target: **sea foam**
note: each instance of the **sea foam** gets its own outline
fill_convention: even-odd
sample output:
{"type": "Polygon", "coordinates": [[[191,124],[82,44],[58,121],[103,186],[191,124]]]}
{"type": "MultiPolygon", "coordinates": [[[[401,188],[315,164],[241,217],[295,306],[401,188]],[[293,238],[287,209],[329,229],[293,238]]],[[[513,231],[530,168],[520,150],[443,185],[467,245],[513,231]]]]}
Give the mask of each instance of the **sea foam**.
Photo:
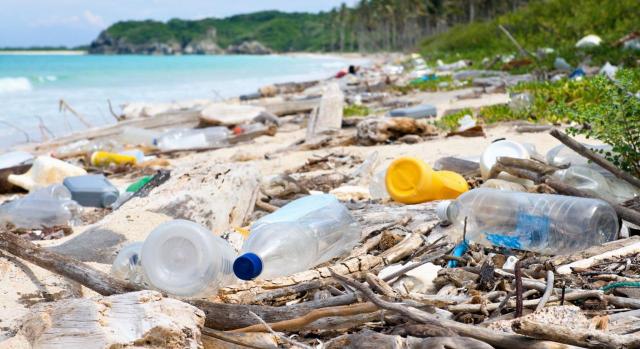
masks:
{"type": "Polygon", "coordinates": [[[22,77],[18,77],[16,78],[0,78],[0,94],[15,92],[31,91],[32,87],[31,83],[28,78],[22,77]]]}

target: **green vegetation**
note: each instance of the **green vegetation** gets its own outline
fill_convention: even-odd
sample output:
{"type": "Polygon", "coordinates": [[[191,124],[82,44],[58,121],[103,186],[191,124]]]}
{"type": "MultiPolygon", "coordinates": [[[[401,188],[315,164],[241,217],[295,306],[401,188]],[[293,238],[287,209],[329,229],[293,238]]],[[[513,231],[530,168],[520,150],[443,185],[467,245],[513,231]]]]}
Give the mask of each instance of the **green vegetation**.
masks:
{"type": "Polygon", "coordinates": [[[214,28],[217,35],[215,39],[219,46],[223,48],[246,41],[256,40],[277,51],[302,51],[306,50],[315,51],[323,50],[327,41],[325,27],[327,14],[286,13],[275,11],[265,11],[250,14],[233,16],[223,19],[210,18],[201,20],[189,20],[173,19],[165,23],[156,21],[132,21],[118,22],[107,29],[107,34],[116,39],[122,39],[133,44],[141,44],[153,42],[174,42],[185,45],[192,41],[206,38],[214,28]]]}
{"type": "Polygon", "coordinates": [[[448,132],[456,131],[459,127],[459,120],[463,118],[466,115],[473,115],[473,111],[470,109],[464,109],[459,111],[445,116],[435,121],[435,126],[448,132]]]}
{"type": "Polygon", "coordinates": [[[354,105],[346,105],[343,109],[343,113],[344,117],[361,116],[366,116],[370,115],[371,112],[369,108],[365,106],[361,105],[357,105],[353,104],[354,105]]]}
{"type": "Polygon", "coordinates": [[[637,0],[532,0],[524,7],[516,11],[508,13],[491,20],[456,26],[443,34],[432,36],[422,42],[422,52],[428,59],[471,59],[478,62],[487,57],[491,58],[498,54],[508,54],[517,52],[516,48],[499,28],[500,24],[507,28],[523,47],[533,53],[540,48],[552,48],[556,51],[542,63],[550,67],[556,54],[562,56],[571,64],[576,65],[588,55],[593,57],[593,64],[601,64],[608,60],[615,63],[624,63],[628,66],[635,65],[638,54],[630,50],[612,47],[613,43],[624,35],[639,29],[640,17],[637,0]],[[587,34],[598,34],[603,40],[602,46],[586,50],[575,50],[575,43],[587,34]]]}

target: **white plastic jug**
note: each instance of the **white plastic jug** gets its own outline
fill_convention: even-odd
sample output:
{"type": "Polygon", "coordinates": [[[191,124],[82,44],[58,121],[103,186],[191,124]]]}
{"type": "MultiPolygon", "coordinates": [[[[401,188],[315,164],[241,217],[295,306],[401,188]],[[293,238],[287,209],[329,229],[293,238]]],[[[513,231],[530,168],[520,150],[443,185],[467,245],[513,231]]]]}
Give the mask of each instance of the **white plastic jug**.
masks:
{"type": "Polygon", "coordinates": [[[88,173],[83,169],[63,161],[46,156],[40,156],[35,159],[31,168],[25,173],[21,175],[8,175],[8,181],[13,184],[29,191],[31,191],[54,184],[62,183],[66,177],[86,175],[88,173]]]}

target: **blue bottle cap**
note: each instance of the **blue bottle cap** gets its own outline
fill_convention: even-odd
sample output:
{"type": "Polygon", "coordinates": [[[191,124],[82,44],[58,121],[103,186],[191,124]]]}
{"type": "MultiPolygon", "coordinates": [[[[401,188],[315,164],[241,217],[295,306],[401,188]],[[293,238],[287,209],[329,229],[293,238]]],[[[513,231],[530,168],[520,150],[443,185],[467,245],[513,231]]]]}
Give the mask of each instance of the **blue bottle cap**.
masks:
{"type": "Polygon", "coordinates": [[[233,266],[233,270],[235,274],[239,279],[244,280],[251,280],[260,275],[263,267],[262,262],[259,256],[253,253],[245,253],[237,258],[234,262],[233,266]]]}

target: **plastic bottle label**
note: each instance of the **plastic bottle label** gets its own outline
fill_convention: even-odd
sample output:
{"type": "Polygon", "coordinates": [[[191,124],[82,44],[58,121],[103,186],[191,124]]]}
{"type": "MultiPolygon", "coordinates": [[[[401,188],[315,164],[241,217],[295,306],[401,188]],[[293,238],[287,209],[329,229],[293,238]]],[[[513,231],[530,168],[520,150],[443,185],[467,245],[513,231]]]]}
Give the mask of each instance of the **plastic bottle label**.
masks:
{"type": "Polygon", "coordinates": [[[514,249],[530,249],[538,246],[542,247],[548,245],[549,231],[550,224],[549,217],[545,216],[539,216],[528,214],[524,212],[519,212],[517,216],[516,230],[513,236],[485,233],[486,239],[494,245],[514,249]]]}

